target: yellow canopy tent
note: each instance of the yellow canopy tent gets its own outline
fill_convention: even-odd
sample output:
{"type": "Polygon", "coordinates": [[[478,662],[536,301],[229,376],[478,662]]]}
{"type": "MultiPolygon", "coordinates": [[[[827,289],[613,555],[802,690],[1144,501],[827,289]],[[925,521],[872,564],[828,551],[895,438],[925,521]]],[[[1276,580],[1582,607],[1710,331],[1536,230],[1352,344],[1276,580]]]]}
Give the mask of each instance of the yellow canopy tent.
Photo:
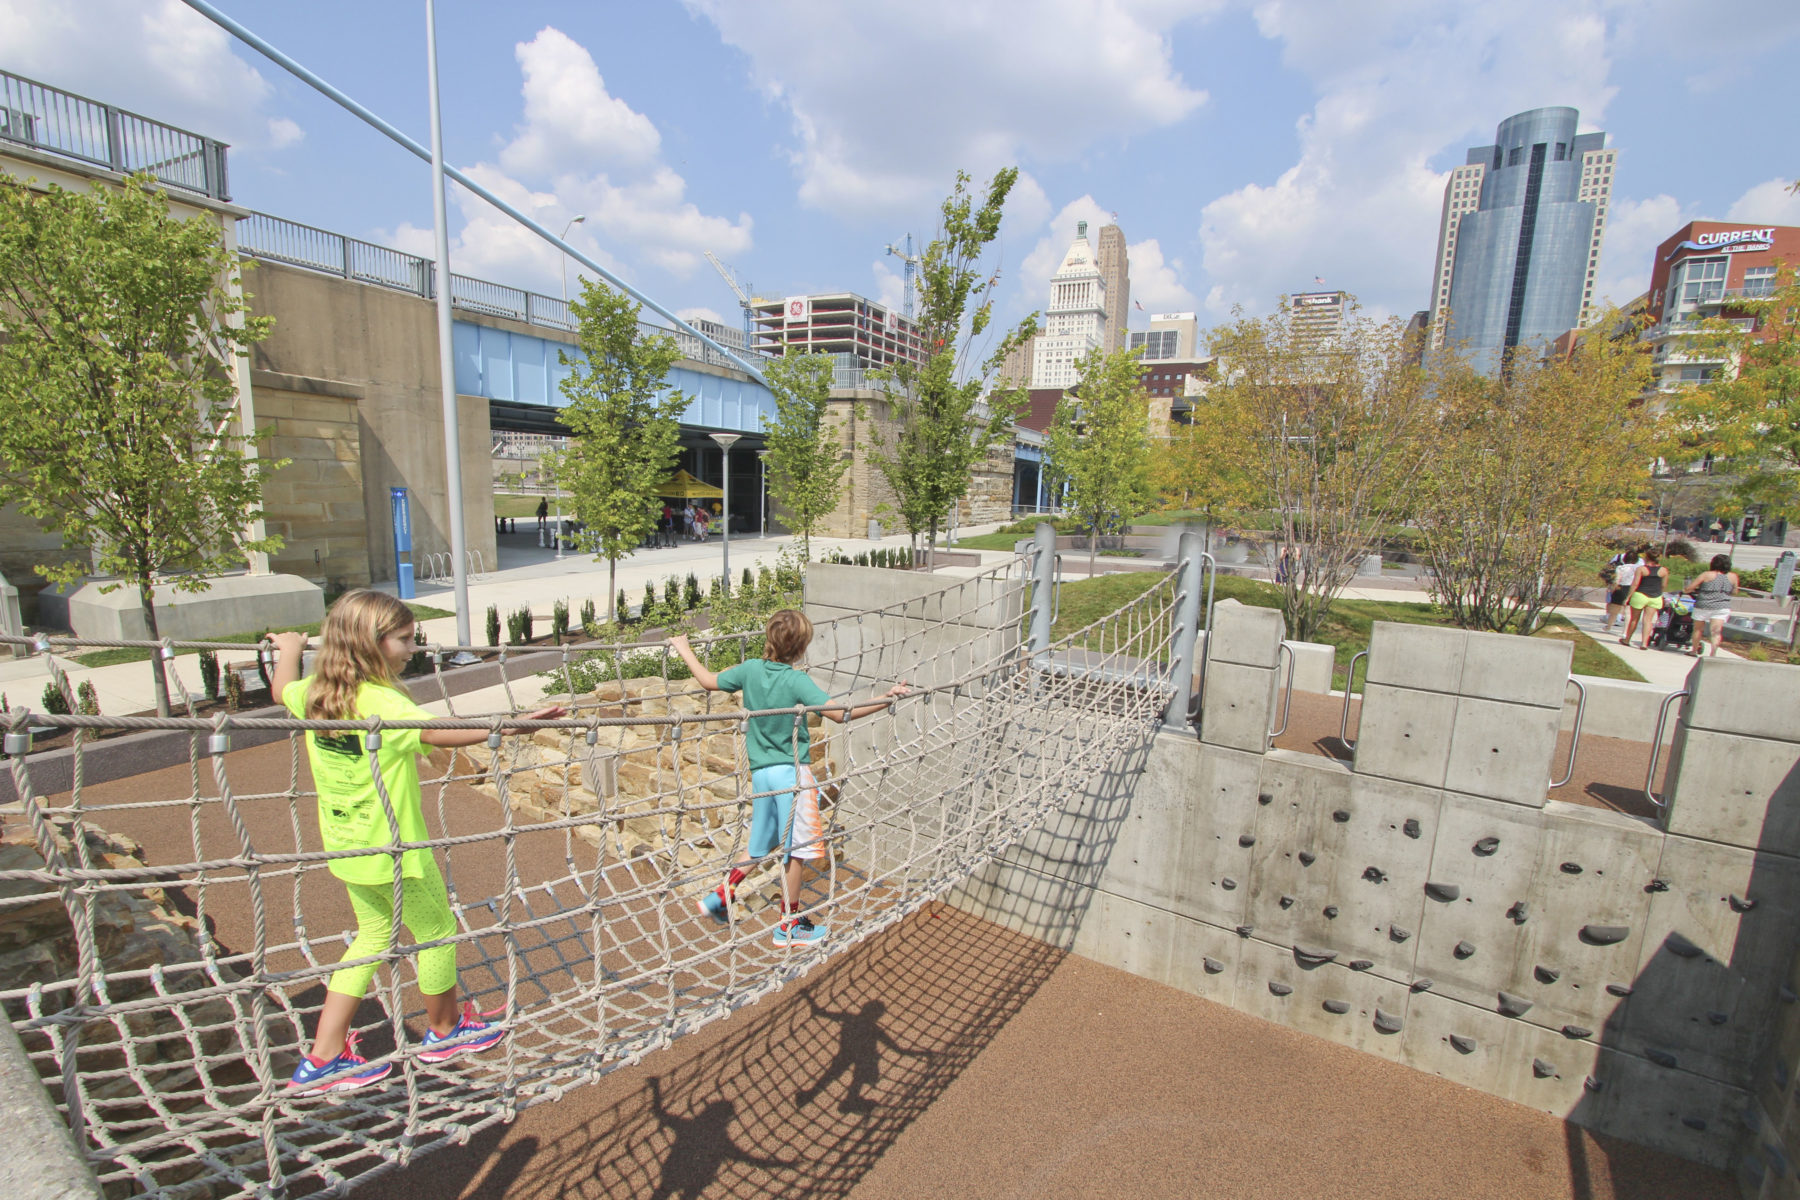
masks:
{"type": "Polygon", "coordinates": [[[722,499],[725,493],[719,488],[702,482],[683,469],[657,488],[657,494],[666,497],[689,499],[722,499]]]}

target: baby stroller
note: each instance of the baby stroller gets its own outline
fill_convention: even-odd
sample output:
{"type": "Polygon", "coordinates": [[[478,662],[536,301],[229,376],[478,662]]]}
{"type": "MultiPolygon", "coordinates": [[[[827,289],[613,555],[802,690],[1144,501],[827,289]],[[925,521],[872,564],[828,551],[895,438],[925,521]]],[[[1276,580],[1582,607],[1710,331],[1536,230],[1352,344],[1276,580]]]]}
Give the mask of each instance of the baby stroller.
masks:
{"type": "Polygon", "coordinates": [[[1692,598],[1684,595],[1675,595],[1667,598],[1657,617],[1650,636],[1650,646],[1689,648],[1692,641],[1694,629],[1693,604],[1692,598]]]}

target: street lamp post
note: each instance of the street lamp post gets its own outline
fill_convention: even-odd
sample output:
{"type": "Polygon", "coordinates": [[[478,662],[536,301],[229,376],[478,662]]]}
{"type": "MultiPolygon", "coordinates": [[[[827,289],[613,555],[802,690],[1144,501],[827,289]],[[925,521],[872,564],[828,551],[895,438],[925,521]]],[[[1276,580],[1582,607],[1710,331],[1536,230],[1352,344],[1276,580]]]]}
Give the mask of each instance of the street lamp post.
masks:
{"type": "MultiPolygon", "coordinates": [[[[567,252],[559,252],[562,280],[562,298],[566,307],[568,300],[567,281],[566,277],[567,257],[567,252]]],[[[586,214],[578,214],[570,219],[562,232],[560,240],[566,241],[569,232],[575,224],[584,223],[586,214]]]]}
{"type": "Polygon", "coordinates": [[[759,529],[759,540],[766,537],[767,487],[767,460],[769,452],[766,448],[756,451],[759,462],[760,474],[759,529]]]}
{"type": "Polygon", "coordinates": [[[742,434],[714,432],[709,435],[722,449],[723,502],[722,521],[723,525],[722,562],[723,576],[722,591],[729,593],[731,586],[729,551],[731,514],[729,499],[730,480],[729,455],[731,447],[741,438],[742,434]]]}

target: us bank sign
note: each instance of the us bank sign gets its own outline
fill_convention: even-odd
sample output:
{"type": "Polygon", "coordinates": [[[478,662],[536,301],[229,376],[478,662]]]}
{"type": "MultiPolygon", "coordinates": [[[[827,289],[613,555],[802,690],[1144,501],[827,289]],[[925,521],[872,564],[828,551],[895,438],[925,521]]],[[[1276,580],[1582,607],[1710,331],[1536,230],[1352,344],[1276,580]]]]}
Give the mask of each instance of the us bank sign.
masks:
{"type": "Polygon", "coordinates": [[[1687,251],[1729,253],[1772,250],[1774,227],[1767,228],[1726,230],[1698,234],[1693,239],[1680,243],[1671,254],[1670,258],[1687,251]]]}

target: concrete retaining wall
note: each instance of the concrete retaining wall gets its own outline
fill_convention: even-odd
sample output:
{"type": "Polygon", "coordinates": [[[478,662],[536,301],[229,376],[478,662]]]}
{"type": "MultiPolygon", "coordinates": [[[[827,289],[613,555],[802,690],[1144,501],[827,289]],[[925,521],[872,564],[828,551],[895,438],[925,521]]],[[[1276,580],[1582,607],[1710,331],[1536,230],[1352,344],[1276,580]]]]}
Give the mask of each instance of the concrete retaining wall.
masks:
{"type": "MultiPolygon", "coordinates": [[[[957,894],[963,907],[1104,962],[1599,1130],[1740,1172],[1750,1195],[1793,1196],[1800,1124],[1800,980],[1793,971],[1796,919],[1800,917],[1800,674],[1776,665],[1709,659],[1697,667],[1687,714],[1678,724],[1667,812],[1660,822],[1545,800],[1568,668],[1568,645],[1406,626],[1377,626],[1355,765],[1261,747],[1280,621],[1244,622],[1222,605],[1200,736],[1160,734],[1140,775],[1122,792],[1073,794],[1061,812],[957,894]]],[[[1606,711],[1590,697],[1589,728],[1606,711]]]]}

